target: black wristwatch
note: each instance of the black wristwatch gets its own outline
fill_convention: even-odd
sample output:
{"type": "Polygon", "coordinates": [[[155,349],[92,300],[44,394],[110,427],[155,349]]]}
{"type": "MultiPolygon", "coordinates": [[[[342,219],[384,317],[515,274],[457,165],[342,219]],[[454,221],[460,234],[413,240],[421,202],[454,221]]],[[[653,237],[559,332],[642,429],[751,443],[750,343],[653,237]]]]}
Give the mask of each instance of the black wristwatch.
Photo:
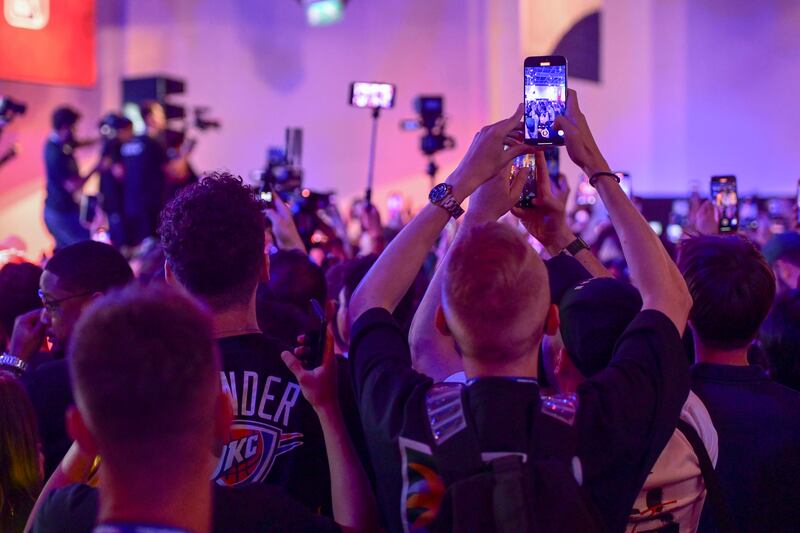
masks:
{"type": "Polygon", "coordinates": [[[450,184],[442,183],[435,186],[429,193],[429,200],[431,203],[444,209],[455,219],[459,218],[464,212],[464,211],[456,200],[452,193],[453,188],[450,184]]]}
{"type": "Polygon", "coordinates": [[[573,241],[563,249],[572,256],[576,256],[576,254],[585,249],[588,250],[590,249],[589,245],[582,239],[580,235],[577,235],[574,241],[573,241]]]}

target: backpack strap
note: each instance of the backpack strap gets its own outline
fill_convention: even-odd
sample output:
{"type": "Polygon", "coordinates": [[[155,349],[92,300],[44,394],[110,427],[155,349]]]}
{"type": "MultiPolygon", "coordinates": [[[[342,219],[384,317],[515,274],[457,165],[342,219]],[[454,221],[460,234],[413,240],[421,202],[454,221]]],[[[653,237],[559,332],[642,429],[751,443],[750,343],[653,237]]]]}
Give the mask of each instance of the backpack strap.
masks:
{"type": "Polygon", "coordinates": [[[479,471],[484,468],[476,430],[471,420],[471,415],[467,407],[466,388],[462,383],[437,383],[428,389],[425,400],[426,410],[433,443],[432,452],[438,470],[447,486],[455,482],[479,471]]]}
{"type": "Polygon", "coordinates": [[[707,494],[707,499],[710,503],[715,523],[718,531],[723,533],[727,533],[736,531],[728,508],[723,495],[715,469],[704,443],[694,427],[682,419],[678,419],[677,428],[687,439],[697,457],[707,494]]]}

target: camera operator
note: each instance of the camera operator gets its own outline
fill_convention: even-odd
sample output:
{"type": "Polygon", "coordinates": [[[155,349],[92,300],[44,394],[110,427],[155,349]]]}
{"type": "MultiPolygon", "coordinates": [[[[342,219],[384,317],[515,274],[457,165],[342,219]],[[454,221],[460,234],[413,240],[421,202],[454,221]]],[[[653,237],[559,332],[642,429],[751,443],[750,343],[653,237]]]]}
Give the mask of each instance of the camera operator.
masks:
{"type": "Polygon", "coordinates": [[[67,106],[56,108],[52,115],[52,131],[45,144],[44,155],[47,177],[47,193],[44,210],[44,217],[47,228],[56,241],[56,250],[72,244],[90,238],[89,231],[80,224],[80,210],[78,198],[87,178],[81,176],[74,156],[74,150],[79,147],[89,145],[94,142],[80,142],[75,139],[75,131],[80,115],[77,111],[67,106]]]}
{"type": "Polygon", "coordinates": [[[146,126],[146,134],[135,137],[123,145],[121,151],[125,177],[123,189],[123,214],[126,244],[132,246],[140,244],[145,238],[156,235],[159,213],[170,196],[169,191],[175,192],[176,185],[184,184],[192,175],[187,160],[192,147],[185,143],[174,158],[170,158],[166,144],[167,120],[163,106],[157,102],[151,101],[140,104],[140,114],[146,126]]]}
{"type": "Polygon", "coordinates": [[[109,232],[112,244],[118,248],[125,244],[123,222],[123,190],[124,170],[121,151],[122,145],[133,138],[133,128],[132,123],[127,117],[112,113],[103,118],[100,123],[100,131],[103,141],[100,160],[97,168],[100,178],[100,206],[108,218],[109,232]]]}

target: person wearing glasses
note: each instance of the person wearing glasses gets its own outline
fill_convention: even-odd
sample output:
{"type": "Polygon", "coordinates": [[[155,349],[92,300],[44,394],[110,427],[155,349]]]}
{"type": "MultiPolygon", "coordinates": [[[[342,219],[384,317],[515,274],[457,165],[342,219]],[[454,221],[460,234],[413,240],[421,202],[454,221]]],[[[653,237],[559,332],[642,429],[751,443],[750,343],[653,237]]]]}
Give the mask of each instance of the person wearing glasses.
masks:
{"type": "Polygon", "coordinates": [[[38,419],[45,458],[45,474],[48,478],[69,448],[71,441],[66,433],[64,417],[65,410],[73,401],[64,354],[76,323],[89,303],[113,289],[126,285],[133,280],[133,273],[124,257],[113,246],[93,241],[84,241],[59,249],[46,265],[39,282],[39,295],[44,307],[19,316],[16,320],[7,352],[0,356],[0,370],[15,372],[26,387],[38,419]],[[42,353],[45,339],[49,340],[52,346],[49,352],[42,353]]]}

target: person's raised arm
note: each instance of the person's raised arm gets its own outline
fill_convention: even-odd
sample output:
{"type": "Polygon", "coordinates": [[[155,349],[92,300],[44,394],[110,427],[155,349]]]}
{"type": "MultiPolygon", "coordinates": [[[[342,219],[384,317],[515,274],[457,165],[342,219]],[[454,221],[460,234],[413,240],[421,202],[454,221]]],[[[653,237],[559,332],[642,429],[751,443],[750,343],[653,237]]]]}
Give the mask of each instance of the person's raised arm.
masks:
{"type": "Polygon", "coordinates": [[[571,159],[592,179],[607,209],[614,227],[619,237],[631,274],[632,281],[642,295],[644,309],[653,309],[663,312],[675,325],[679,333],[683,333],[692,301],[687,287],[683,278],[657,236],[620,187],[605,159],[598,148],[584,115],[580,110],[576,92],[569,89],[565,115],[558,117],[554,126],[564,131],[567,149],[571,159]]]}
{"type": "Polygon", "coordinates": [[[345,531],[379,531],[377,505],[368,480],[347,430],[341,410],[337,388],[337,362],[333,348],[333,337],[328,332],[321,366],[311,370],[304,369],[301,359],[306,348],[302,347],[295,350],[296,356],[286,350],[281,356],[284,362],[297,379],[304,396],[313,407],[319,419],[323,434],[330,471],[332,500],[334,519],[345,531]]]}
{"type": "MultiPolygon", "coordinates": [[[[435,326],[437,310],[441,307],[443,274],[449,258],[449,252],[439,266],[414,317],[409,335],[409,340],[413,365],[416,370],[427,375],[436,381],[440,381],[457,372],[463,370],[461,359],[456,350],[453,338],[444,334],[435,326]]],[[[455,238],[454,245],[466,234],[465,230],[473,226],[497,220],[511,209],[518,200],[525,183],[525,175],[513,173],[510,165],[503,168],[495,177],[481,185],[471,197],[469,209],[455,238]]]]}
{"type": "MultiPolygon", "coordinates": [[[[570,190],[565,177],[559,173],[556,183],[550,179],[546,160],[542,151],[535,154],[535,166],[537,189],[537,196],[533,200],[531,208],[523,208],[515,207],[512,211],[520,220],[529,233],[541,243],[552,257],[560,253],[576,240],[576,236],[570,231],[566,216],[566,205],[570,190]]],[[[612,277],[610,273],[588,248],[582,248],[572,256],[594,277],[612,277]]]]}
{"type": "MultiPolygon", "coordinates": [[[[428,204],[419,213],[392,241],[377,260],[355,292],[350,302],[350,317],[352,322],[370,308],[382,308],[393,311],[411,285],[436,239],[450,218],[450,212],[436,205],[428,204]]],[[[532,147],[519,143],[518,138],[521,128],[523,109],[521,104],[511,117],[485,127],[476,135],[464,158],[454,172],[447,178],[446,183],[452,187],[452,194],[459,204],[484,182],[494,176],[517,156],[532,151],[532,147]],[[504,151],[504,145],[509,145],[508,149],[504,151]]]]}
{"type": "Polygon", "coordinates": [[[271,188],[274,208],[267,209],[266,215],[272,224],[272,230],[277,246],[281,250],[298,250],[305,254],[309,253],[299,233],[289,206],[283,201],[275,190],[271,188]]]}

